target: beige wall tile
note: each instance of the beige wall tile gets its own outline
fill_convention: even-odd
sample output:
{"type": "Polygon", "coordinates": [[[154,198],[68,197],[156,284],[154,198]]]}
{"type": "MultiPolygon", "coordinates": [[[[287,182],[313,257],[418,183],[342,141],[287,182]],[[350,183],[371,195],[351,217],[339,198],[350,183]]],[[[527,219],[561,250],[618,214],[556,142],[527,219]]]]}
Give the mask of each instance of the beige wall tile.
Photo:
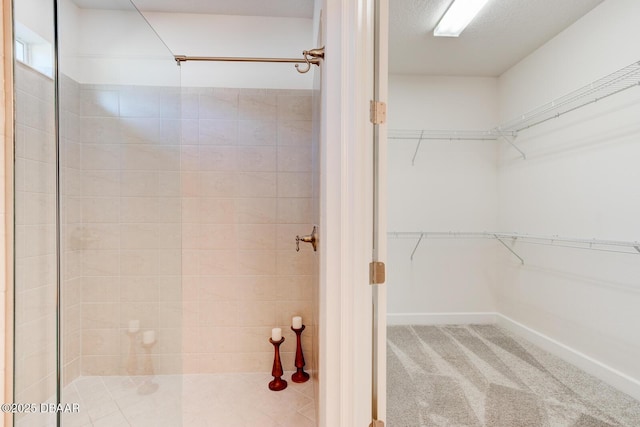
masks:
{"type": "Polygon", "coordinates": [[[278,197],[312,197],[311,175],[310,173],[302,172],[283,172],[278,174],[278,179],[277,181],[278,189],[277,193],[278,197]]]}
{"type": "Polygon", "coordinates": [[[205,171],[235,171],[240,166],[238,157],[235,146],[199,146],[199,157],[198,170],[205,171]]]}
{"type": "Polygon", "coordinates": [[[312,275],[313,259],[313,252],[297,252],[294,250],[278,250],[276,255],[277,271],[278,275],[312,275]]]}
{"type": "Polygon", "coordinates": [[[277,102],[278,104],[277,108],[278,120],[311,120],[312,116],[311,103],[312,98],[308,95],[292,96],[288,96],[278,96],[277,102]]]}
{"type": "Polygon", "coordinates": [[[311,146],[312,124],[311,120],[280,120],[278,123],[278,137],[277,142],[278,146],[311,146]]]}
{"type": "Polygon", "coordinates": [[[181,173],[178,171],[167,171],[161,170],[157,172],[158,174],[158,195],[164,197],[180,197],[181,183],[181,173]]]}
{"type": "Polygon", "coordinates": [[[161,235],[161,231],[165,229],[160,224],[150,223],[119,223],[120,233],[120,249],[153,249],[159,247],[159,240],[161,235]]]}
{"type": "Polygon", "coordinates": [[[226,276],[238,274],[238,253],[234,250],[202,250],[198,252],[199,274],[206,276],[226,276]]]}
{"type": "Polygon", "coordinates": [[[158,221],[160,205],[158,198],[146,197],[124,197],[120,199],[120,221],[127,223],[153,223],[158,221]]]}
{"type": "Polygon", "coordinates": [[[159,171],[122,170],[121,173],[121,190],[120,195],[126,197],[140,196],[141,197],[153,197],[159,195],[159,171]]]}
{"type": "Polygon", "coordinates": [[[119,302],[149,302],[158,301],[158,280],[157,276],[142,276],[128,277],[124,276],[120,278],[119,291],[119,302]]]}
{"type": "Polygon", "coordinates": [[[119,251],[113,250],[85,250],[83,252],[82,263],[83,267],[82,271],[84,276],[117,276],[120,272],[120,255],[119,251]]]}
{"type": "Polygon", "coordinates": [[[278,146],[277,153],[278,171],[283,172],[312,172],[312,152],[310,146],[278,146]]]}
{"type": "Polygon", "coordinates": [[[200,325],[205,326],[237,326],[239,321],[238,302],[232,301],[218,301],[214,302],[198,302],[198,320],[200,325]]]}
{"type": "Polygon", "coordinates": [[[122,139],[121,124],[119,119],[111,116],[99,117],[90,117],[82,116],[80,119],[80,138],[82,143],[104,143],[111,144],[120,142],[122,139]]]}
{"type": "Polygon", "coordinates": [[[121,162],[121,144],[109,144],[101,143],[99,144],[84,144],[82,151],[82,165],[85,170],[119,170],[121,162]]]}
{"type": "Polygon", "coordinates": [[[237,125],[238,131],[238,138],[237,143],[239,146],[246,145],[263,145],[268,146],[275,145],[277,140],[277,125],[275,121],[263,120],[239,120],[237,125]]]}
{"type": "Polygon", "coordinates": [[[119,322],[121,306],[117,303],[110,303],[101,302],[99,303],[82,303],[81,314],[82,329],[114,329],[119,327],[120,322],[119,322]]]}
{"type": "Polygon", "coordinates": [[[217,91],[214,93],[201,94],[199,98],[199,117],[202,119],[229,119],[236,120],[238,112],[238,93],[234,91],[217,91]]]}
{"type": "Polygon", "coordinates": [[[276,263],[274,262],[276,258],[276,253],[272,250],[238,250],[238,271],[244,275],[276,275],[276,263]]]}
{"type": "Polygon", "coordinates": [[[120,117],[119,122],[121,133],[121,139],[118,141],[125,144],[132,144],[153,143],[158,141],[161,135],[160,130],[160,120],[157,118],[134,118],[120,117]]]}
{"type": "Polygon", "coordinates": [[[172,276],[162,276],[158,278],[158,300],[161,302],[181,302],[182,294],[182,284],[183,280],[187,279],[189,276],[179,276],[180,277],[172,276]]]}
{"type": "Polygon", "coordinates": [[[234,184],[235,194],[238,197],[276,197],[277,193],[277,176],[275,173],[267,172],[237,172],[234,176],[235,180],[234,184]]]}
{"type": "Polygon", "coordinates": [[[233,224],[240,213],[237,207],[238,203],[238,199],[226,198],[210,198],[202,197],[198,199],[200,200],[199,207],[200,216],[197,222],[213,224],[233,224]]]}
{"type": "Polygon", "coordinates": [[[180,276],[182,272],[182,254],[181,249],[177,248],[178,249],[158,249],[158,256],[159,264],[157,274],[161,276],[180,276]]]}
{"type": "Polygon", "coordinates": [[[159,303],[152,301],[143,301],[139,302],[124,302],[120,303],[119,328],[128,328],[129,322],[131,320],[139,320],[141,330],[146,330],[157,329],[159,325],[159,303]]]}
{"type": "Polygon", "coordinates": [[[239,198],[235,199],[235,204],[236,210],[235,221],[242,224],[270,224],[276,222],[277,200],[275,197],[270,198],[262,197],[260,198],[239,198]]]}
{"type": "Polygon", "coordinates": [[[311,198],[292,198],[288,197],[286,198],[279,198],[277,205],[277,220],[278,224],[308,224],[310,219],[313,218],[312,212],[313,206],[313,202],[311,198]]]}
{"type": "Polygon", "coordinates": [[[237,144],[238,138],[238,121],[233,120],[200,119],[197,123],[198,126],[197,141],[201,146],[214,145],[233,146],[237,144]]]}
{"type": "Polygon", "coordinates": [[[229,301],[238,301],[242,295],[243,296],[240,284],[242,278],[237,276],[198,276],[196,281],[197,291],[196,300],[204,302],[229,301]]]}
{"type": "Polygon", "coordinates": [[[80,94],[80,108],[84,115],[88,117],[110,117],[119,114],[119,94],[117,91],[109,90],[81,89],[80,94]]]}
{"type": "Polygon", "coordinates": [[[257,249],[264,250],[275,249],[276,245],[276,224],[237,224],[236,248],[241,249],[257,249]]]}
{"type": "Polygon", "coordinates": [[[200,193],[196,196],[207,197],[221,197],[226,198],[235,196],[236,178],[232,172],[200,172],[200,193]]]}
{"type": "Polygon", "coordinates": [[[276,147],[272,146],[242,146],[237,148],[237,165],[236,170],[240,171],[263,172],[271,172],[276,170],[276,147]]]}
{"type": "Polygon", "coordinates": [[[274,121],[277,117],[277,99],[275,95],[267,94],[262,95],[254,94],[240,94],[239,99],[238,119],[243,120],[269,120],[274,121]]]}
{"type": "Polygon", "coordinates": [[[94,171],[88,170],[84,172],[82,181],[83,185],[83,196],[105,197],[120,196],[120,175],[119,171],[94,171]]]}
{"type": "MultiPolygon", "coordinates": [[[[82,220],[86,223],[100,223],[102,222],[115,223],[119,222],[120,200],[118,197],[86,197],[81,200],[82,208],[82,220]]],[[[71,211],[72,207],[68,205],[68,210],[71,211]]]]}
{"type": "Polygon", "coordinates": [[[124,250],[120,251],[120,274],[123,276],[149,276],[157,274],[159,267],[159,263],[158,250],[152,249],[139,249],[137,250],[124,250]]]}
{"type": "MultiPolygon", "coordinates": [[[[82,153],[83,174],[68,170],[70,192],[78,179],[84,182],[77,192],[76,205],[82,206],[82,215],[68,214],[67,260],[83,267],[69,270],[82,293],[74,327],[87,338],[74,364],[84,373],[123,373],[129,339],[125,332],[130,319],[140,320],[142,330],[155,329],[159,340],[153,351],[159,372],[241,372],[271,369],[273,349],[268,340],[271,328],[280,324],[287,339],[282,359],[292,361],[296,336],[288,329],[291,315],[301,313],[311,322],[311,272],[314,254],[304,245],[295,253],[295,234],[309,234],[312,214],[311,185],[310,95],[279,91],[240,91],[233,89],[190,89],[182,92],[182,111],[166,107],[178,93],[115,86],[85,94],[86,102],[97,103],[100,96],[118,108],[111,116],[94,106],[95,117],[83,119],[78,133],[83,141],[74,148],[76,157],[82,153]],[[105,343],[114,344],[117,351],[109,355],[105,343]]],[[[29,183],[24,185],[45,188],[42,180],[29,183]]],[[[31,156],[37,158],[45,152],[35,151],[31,156]]],[[[48,203],[39,198],[34,204],[48,203]]],[[[47,218],[30,218],[39,222],[47,218]]]]}
{"type": "Polygon", "coordinates": [[[118,302],[120,298],[120,285],[118,277],[113,277],[95,276],[93,277],[83,277],[81,283],[81,295],[83,303],[101,303],[118,302]]]}

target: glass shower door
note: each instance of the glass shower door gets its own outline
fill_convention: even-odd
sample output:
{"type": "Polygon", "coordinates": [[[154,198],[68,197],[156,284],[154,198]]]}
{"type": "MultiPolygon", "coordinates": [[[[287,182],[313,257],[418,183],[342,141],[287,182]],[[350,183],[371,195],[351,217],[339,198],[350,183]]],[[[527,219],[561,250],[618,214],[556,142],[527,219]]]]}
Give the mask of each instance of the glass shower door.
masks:
{"type": "Polygon", "coordinates": [[[182,426],[183,327],[181,165],[182,114],[180,90],[180,70],[171,53],[146,20],[129,1],[106,1],[82,9],[70,2],[59,2],[59,68],[61,263],[61,334],[62,402],[80,404],[80,413],[64,414],[64,424],[85,423],[142,426],[182,426]]]}
{"type": "Polygon", "coordinates": [[[130,1],[105,3],[82,9],[72,2],[47,2],[35,9],[26,1],[15,1],[16,41],[25,53],[15,62],[15,237],[14,402],[36,403],[36,413],[16,414],[14,421],[17,426],[81,425],[126,423],[137,426],[182,425],[183,342],[182,337],[182,252],[180,151],[181,127],[180,69],[166,47],[130,1]],[[68,411],[57,411],[61,402],[68,411]]]}
{"type": "Polygon", "coordinates": [[[56,420],[56,414],[40,410],[40,403],[57,401],[57,313],[56,306],[57,284],[57,232],[56,187],[57,175],[55,85],[53,70],[54,12],[51,2],[43,4],[36,11],[25,2],[15,2],[14,21],[16,52],[17,56],[14,62],[14,222],[14,361],[13,402],[30,405],[28,411],[16,406],[13,416],[15,425],[52,425],[56,420]]]}

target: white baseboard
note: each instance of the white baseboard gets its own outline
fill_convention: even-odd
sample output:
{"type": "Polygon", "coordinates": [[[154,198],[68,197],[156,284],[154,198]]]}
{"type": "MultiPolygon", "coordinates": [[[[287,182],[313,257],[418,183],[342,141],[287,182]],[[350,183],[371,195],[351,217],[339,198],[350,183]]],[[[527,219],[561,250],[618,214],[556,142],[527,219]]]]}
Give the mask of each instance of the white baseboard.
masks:
{"type": "Polygon", "coordinates": [[[496,313],[497,323],[500,326],[529,341],[552,354],[566,361],[636,399],[640,401],[640,381],[625,374],[566,345],[532,329],[510,318],[499,313],[496,313]]]}
{"type": "Polygon", "coordinates": [[[387,313],[387,325],[434,325],[457,324],[495,324],[497,321],[497,313],[493,312],[462,312],[458,313],[387,313]]]}

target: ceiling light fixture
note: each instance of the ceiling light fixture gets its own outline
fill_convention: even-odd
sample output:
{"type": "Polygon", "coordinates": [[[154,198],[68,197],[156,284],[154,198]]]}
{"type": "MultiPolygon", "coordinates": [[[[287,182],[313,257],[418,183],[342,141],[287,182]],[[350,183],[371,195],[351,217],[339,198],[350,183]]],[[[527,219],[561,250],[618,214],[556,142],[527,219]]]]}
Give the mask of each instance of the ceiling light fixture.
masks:
{"type": "Polygon", "coordinates": [[[434,36],[445,37],[458,37],[466,27],[482,8],[486,4],[488,0],[454,0],[441,19],[434,30],[434,36]]]}

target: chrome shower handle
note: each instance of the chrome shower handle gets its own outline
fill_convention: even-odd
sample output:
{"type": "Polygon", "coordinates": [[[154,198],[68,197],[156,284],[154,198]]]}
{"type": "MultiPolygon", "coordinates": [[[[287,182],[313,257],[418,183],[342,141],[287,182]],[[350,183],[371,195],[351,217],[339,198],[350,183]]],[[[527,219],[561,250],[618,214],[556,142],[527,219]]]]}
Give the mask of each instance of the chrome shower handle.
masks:
{"type": "Polygon", "coordinates": [[[296,251],[300,251],[299,245],[300,241],[312,244],[314,251],[317,251],[317,245],[318,239],[317,228],[315,225],[311,233],[312,234],[300,236],[298,234],[296,237],[296,251]]]}

